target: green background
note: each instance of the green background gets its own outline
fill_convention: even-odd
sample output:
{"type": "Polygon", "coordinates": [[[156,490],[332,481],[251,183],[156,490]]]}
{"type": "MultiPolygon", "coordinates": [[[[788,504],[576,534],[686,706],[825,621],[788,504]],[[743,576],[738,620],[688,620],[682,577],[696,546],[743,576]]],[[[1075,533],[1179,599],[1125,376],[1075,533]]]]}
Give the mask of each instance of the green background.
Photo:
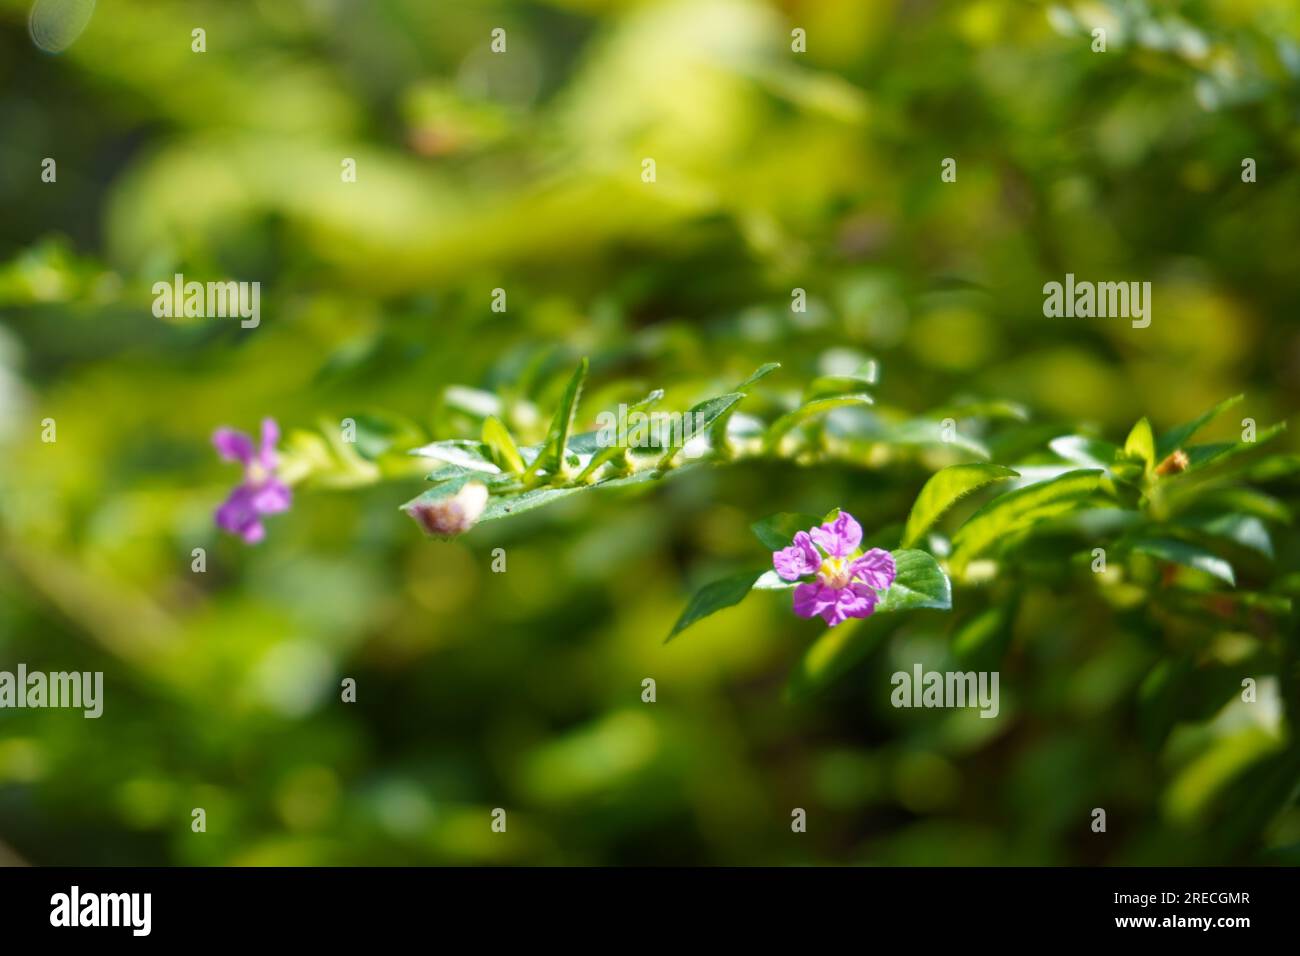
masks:
{"type": "MultiPolygon", "coordinates": [[[[44,864],[637,863],[1013,864],[1295,862],[1300,836],[1291,765],[1264,768],[1283,784],[1261,789],[1251,769],[1292,740],[1277,690],[1295,619],[1218,622],[1117,607],[1096,597],[1087,576],[1019,575],[1008,589],[958,589],[951,614],[920,613],[886,632],[845,625],[859,651],[825,687],[793,688],[789,678],[825,626],[793,617],[783,595],[758,595],[661,644],[693,587],[768,559],[747,526],[769,512],[851,510],[869,531],[900,521],[938,458],[933,450],[817,469],[774,463],[696,472],[643,492],[592,492],[444,543],[424,539],[396,508],[424,486],[398,455],[332,453],[255,548],[216,532],[210,515],[238,476],[212,452],[211,431],[274,417],[287,429],[328,436],[349,415],[377,442],[478,436],[443,390],[458,383],[501,395],[516,433],[536,442],[577,357],[593,362],[578,427],[593,428],[597,411],[663,386],[677,409],[779,360],[764,401],[774,408],[817,374],[879,360],[878,403],[917,414],[969,395],[1024,403],[1038,441],[1084,428],[1118,442],[1143,414],[1161,431],[1240,391],[1248,399],[1208,434],[1235,439],[1241,417],[1278,422],[1300,407],[1300,9],[1290,0],[1195,2],[648,2],[432,3],[427,0],[99,3],[84,34],[57,56],[35,49],[25,0],[0,3],[0,668],[103,670],[107,701],[97,722],[63,710],[0,712],[0,859],[44,864]],[[946,668],[955,632],[986,612],[1002,644],[1000,719],[889,707],[889,674],[919,661],[946,668]],[[262,282],[262,323],[153,317],[151,285],[172,275],[262,282]],[[1085,280],[1153,282],[1153,323],[1043,317],[1041,287],[1069,272],[1085,280]],[[1167,716],[1147,714],[1141,688],[1172,670],[1179,690],[1167,716]],[[1244,675],[1261,681],[1255,709],[1231,708],[1244,675]],[[492,808],[508,810],[507,834],[490,832],[492,808]],[[343,677],[357,679],[357,703],[338,700],[343,677]],[[808,810],[807,833],[790,832],[794,807],[808,810]],[[207,810],[207,833],[191,832],[191,808],[207,810]],[[1107,808],[1107,833],[1090,830],[1093,807],[1107,808]],[[1093,26],[1107,28],[1107,52],[1091,51],[1093,26]],[[43,158],[57,159],[57,183],[40,181],[43,158]],[[506,548],[508,571],[491,573],[492,549],[506,548]],[[807,290],[808,312],[790,311],[793,288],[807,290]],[[341,182],[342,158],[356,159],[357,183],[341,182]],[[943,158],[957,159],[957,182],[940,181],[943,158]],[[507,30],[506,54],[488,48],[495,27],[507,30]],[[793,28],[807,30],[807,53],[791,52],[793,28]],[[1257,161],[1257,183],[1241,182],[1243,158],[1257,161]],[[657,680],[657,703],[640,701],[645,677],[657,680]],[[190,571],[195,547],[207,549],[207,572],[190,571]]],[[[1272,524],[1274,558],[1238,569],[1256,590],[1295,594],[1300,544],[1281,517],[1272,524]]],[[[1286,514],[1300,498],[1293,474],[1269,487],[1286,514]]]]}

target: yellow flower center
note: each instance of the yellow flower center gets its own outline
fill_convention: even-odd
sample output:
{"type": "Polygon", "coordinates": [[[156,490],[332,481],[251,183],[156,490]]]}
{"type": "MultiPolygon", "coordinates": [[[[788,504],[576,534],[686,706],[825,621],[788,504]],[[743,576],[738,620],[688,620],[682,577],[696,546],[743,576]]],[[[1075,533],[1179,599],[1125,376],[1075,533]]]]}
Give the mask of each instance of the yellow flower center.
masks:
{"type": "Polygon", "coordinates": [[[266,482],[271,476],[271,472],[259,462],[254,461],[247,467],[247,478],[252,484],[260,486],[266,482]]]}
{"type": "Polygon", "coordinates": [[[847,587],[852,579],[852,558],[843,558],[829,557],[823,560],[819,570],[819,575],[823,583],[827,586],[838,589],[847,587]]]}

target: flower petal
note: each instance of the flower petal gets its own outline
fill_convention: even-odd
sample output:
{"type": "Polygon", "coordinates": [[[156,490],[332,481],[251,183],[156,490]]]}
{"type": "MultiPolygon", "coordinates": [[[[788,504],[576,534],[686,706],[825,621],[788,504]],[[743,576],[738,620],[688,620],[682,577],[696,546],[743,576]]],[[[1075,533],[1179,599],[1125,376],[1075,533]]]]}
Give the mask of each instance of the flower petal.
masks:
{"type": "Polygon", "coordinates": [[[861,526],[849,513],[841,511],[834,521],[811,530],[811,537],[830,557],[846,557],[857,549],[861,542],[862,534],[861,526]]]}
{"type": "Polygon", "coordinates": [[[289,508],[292,500],[292,493],[288,486],[277,479],[273,478],[257,489],[251,503],[257,512],[263,514],[271,514],[285,511],[289,508]]]}
{"type": "Polygon", "coordinates": [[[854,583],[847,587],[838,589],[825,587],[822,597],[832,599],[820,612],[827,624],[832,627],[836,626],[849,618],[864,618],[870,616],[874,610],[877,600],[875,592],[865,585],[854,583]]]}
{"type": "Polygon", "coordinates": [[[261,464],[268,469],[273,469],[277,461],[276,447],[280,437],[280,428],[274,419],[268,417],[262,420],[261,431],[261,447],[259,457],[261,464]]]}
{"type": "Polygon", "coordinates": [[[796,586],[793,602],[795,613],[806,618],[820,614],[829,627],[834,627],[850,618],[865,618],[872,614],[878,601],[878,595],[869,586],[856,582],[844,588],[836,588],[817,582],[809,582],[796,586]]]}
{"type": "Polygon", "coordinates": [[[254,504],[256,490],[250,486],[241,484],[234,489],[223,504],[215,512],[215,522],[221,529],[234,534],[242,534],[252,525],[258,523],[258,514],[254,504]]]}
{"type": "Polygon", "coordinates": [[[879,595],[869,586],[854,582],[843,591],[851,591],[855,597],[851,600],[845,599],[841,600],[841,605],[848,617],[865,618],[873,613],[879,601],[879,595]]]}
{"type": "Polygon", "coordinates": [[[792,545],[780,551],[773,552],[773,564],[778,574],[785,580],[792,581],[805,575],[815,573],[820,565],[820,556],[816,550],[808,533],[801,530],[795,534],[792,545]]]}
{"type": "Polygon", "coordinates": [[[827,608],[833,606],[836,594],[834,590],[823,585],[819,582],[809,582],[798,585],[795,589],[793,597],[793,609],[800,617],[809,618],[822,613],[827,608]]]}
{"type": "Polygon", "coordinates": [[[888,589],[896,578],[896,565],[891,553],[874,547],[854,561],[851,571],[853,577],[878,591],[888,589]]]}
{"type": "Polygon", "coordinates": [[[254,449],[252,439],[246,434],[237,430],[223,427],[216,430],[213,435],[213,443],[220,456],[226,461],[237,461],[246,465],[253,461],[254,449]]]}

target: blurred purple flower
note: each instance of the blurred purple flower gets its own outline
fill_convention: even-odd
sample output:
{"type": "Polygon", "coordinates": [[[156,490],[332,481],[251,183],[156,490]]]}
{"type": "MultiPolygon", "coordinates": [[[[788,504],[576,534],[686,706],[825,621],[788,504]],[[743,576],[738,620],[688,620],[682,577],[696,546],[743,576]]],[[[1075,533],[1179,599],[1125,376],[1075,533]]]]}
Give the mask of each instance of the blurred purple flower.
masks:
{"type": "Polygon", "coordinates": [[[773,563],[778,574],[788,582],[816,574],[815,579],[802,582],[794,589],[793,610],[802,617],[821,616],[831,628],[849,618],[864,618],[872,614],[883,592],[891,586],[896,576],[895,559],[885,550],[874,548],[863,554],[859,549],[862,537],[862,527],[850,514],[841,511],[833,521],[795,535],[792,546],[773,552],[773,563]]]}
{"type": "Polygon", "coordinates": [[[244,478],[215,513],[216,524],[223,530],[241,536],[246,543],[255,544],[264,538],[265,530],[260,517],[288,510],[291,502],[291,490],[274,474],[278,461],[275,447],[279,439],[279,427],[273,419],[267,417],[261,424],[261,449],[255,448],[253,439],[245,433],[229,428],[220,428],[213,434],[213,444],[223,460],[240,462],[244,467],[244,478]]]}

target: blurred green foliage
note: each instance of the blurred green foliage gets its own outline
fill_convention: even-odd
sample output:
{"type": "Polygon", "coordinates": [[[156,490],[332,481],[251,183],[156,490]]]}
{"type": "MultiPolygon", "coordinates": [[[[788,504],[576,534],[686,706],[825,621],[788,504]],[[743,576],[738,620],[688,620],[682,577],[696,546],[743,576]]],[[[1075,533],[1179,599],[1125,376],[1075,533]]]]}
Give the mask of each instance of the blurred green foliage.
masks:
{"type": "MultiPolygon", "coordinates": [[[[175,0],[99,5],[83,34],[57,56],[36,50],[28,33],[29,0],[0,2],[0,668],[104,670],[106,712],[0,711],[0,857],[43,863],[327,864],[332,863],[1206,863],[1299,861],[1296,624],[1288,605],[1300,589],[1295,430],[1215,465],[1248,416],[1264,431],[1300,408],[1300,176],[1300,9],[1290,0],[1167,2],[600,0],[439,4],[418,0],[175,0]],[[1179,537],[1131,537],[1100,579],[1089,568],[1093,544],[1125,535],[1100,508],[1043,525],[1006,555],[970,554],[949,611],[885,615],[833,631],[790,615],[787,595],[758,594],[662,644],[693,589],[759,561],[748,525],[768,514],[845,508],[896,545],[918,493],[940,467],[985,460],[1016,468],[1100,468],[1143,492],[1172,428],[1239,392],[1247,395],[1198,434],[1210,472],[1172,478],[1154,520],[1182,523],[1179,537]],[[541,443],[581,356],[591,364],[574,429],[592,430],[596,412],[660,389],[674,411],[733,388],[763,362],[782,363],[737,413],[772,420],[864,376],[876,404],[823,419],[842,456],[693,469],[670,482],[576,495],[450,541],[427,541],[396,507],[423,490],[427,464],[400,452],[434,440],[480,439],[491,415],[524,445],[541,443]],[[215,532],[211,514],[235,478],[208,441],[220,424],[250,429],[266,414],[281,421],[300,474],[295,503],[255,549],[215,532]],[[1001,670],[1002,715],[892,709],[888,675],[914,664],[1001,670]],[[153,317],[150,286],[173,275],[262,282],[262,323],[153,317]],[[1154,283],[1153,323],[1043,317],[1041,288],[1064,276],[1154,283]],[[958,443],[934,441],[942,418],[960,422],[958,443]],[[508,835],[490,832],[491,808],[509,810],[508,835]],[[790,833],[792,808],[808,809],[808,833],[790,833]],[[1092,807],[1107,808],[1108,832],[1090,832],[1092,807]],[[207,833],[190,832],[191,808],[207,809],[207,833]],[[357,679],[357,703],[339,701],[342,678],[357,679]],[[507,29],[507,54],[488,48],[495,27],[507,29]],[[1258,681],[1256,704],[1239,700],[1244,677],[1258,681]],[[1090,51],[1095,26],[1108,30],[1107,53],[1090,51]],[[57,160],[57,184],[40,181],[43,158],[57,160]],[[643,678],[657,680],[657,703],[641,703],[643,678]],[[807,30],[807,53],[790,51],[793,28],[807,30]],[[940,181],[943,158],[957,159],[957,182],[940,181]],[[506,549],[508,572],[491,572],[492,549],[506,549]],[[345,416],[365,440],[337,442],[345,416]],[[193,28],[207,30],[207,53],[191,52],[193,28]],[[356,159],[357,182],[340,181],[342,159],[356,159]]],[[[999,489],[961,500],[924,540],[941,557],[953,533],[999,489]]]]}

